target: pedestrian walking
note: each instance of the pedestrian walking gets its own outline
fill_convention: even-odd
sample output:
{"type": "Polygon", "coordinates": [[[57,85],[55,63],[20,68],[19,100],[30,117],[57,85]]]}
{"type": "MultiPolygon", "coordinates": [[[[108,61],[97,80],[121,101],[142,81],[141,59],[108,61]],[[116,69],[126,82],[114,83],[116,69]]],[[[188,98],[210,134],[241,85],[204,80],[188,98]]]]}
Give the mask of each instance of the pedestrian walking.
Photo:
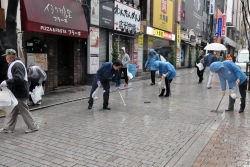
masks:
{"type": "Polygon", "coordinates": [[[226,60],[233,61],[231,54],[229,53],[226,58],[226,60]]]}
{"type": "Polygon", "coordinates": [[[199,78],[198,84],[199,82],[199,84],[203,81],[204,67],[204,59],[203,54],[204,56],[204,51],[200,51],[200,56],[197,58],[196,63],[197,70],[197,74],[199,78]]]}
{"type": "Polygon", "coordinates": [[[103,63],[101,67],[98,70],[95,76],[94,80],[92,84],[92,88],[90,94],[90,98],[88,102],[89,104],[88,109],[92,109],[93,103],[94,103],[92,95],[95,90],[100,86],[102,85],[104,89],[103,98],[104,99],[103,104],[103,109],[108,110],[112,109],[109,106],[108,108],[109,102],[110,84],[110,79],[113,78],[116,83],[116,90],[119,91],[120,91],[120,80],[119,69],[123,66],[121,61],[117,60],[118,61],[112,62],[114,63],[108,62],[103,63]]]}
{"type": "Polygon", "coordinates": [[[17,121],[17,117],[19,113],[19,111],[22,116],[24,121],[28,127],[28,130],[24,131],[27,133],[35,132],[35,131],[39,130],[39,126],[36,124],[34,119],[29,111],[29,106],[28,108],[27,101],[29,96],[28,83],[28,77],[26,69],[24,65],[21,61],[17,56],[16,51],[13,49],[7,49],[5,54],[2,56],[6,56],[6,60],[9,64],[8,72],[7,73],[8,79],[2,82],[0,86],[3,87],[8,87],[12,93],[13,93],[16,98],[18,102],[18,104],[10,113],[6,113],[6,117],[4,122],[4,126],[0,131],[2,133],[12,133],[14,130],[17,121]]]}
{"type": "MultiPolygon", "coordinates": [[[[154,65],[157,70],[159,70],[159,74],[160,82],[163,79],[165,79],[166,87],[166,92],[165,97],[169,97],[171,95],[170,84],[175,76],[176,76],[176,71],[174,67],[171,63],[167,62],[156,61],[155,60],[154,65]]],[[[162,89],[160,94],[159,97],[162,97],[164,95],[165,89],[162,89]]]]}
{"type": "Polygon", "coordinates": [[[125,87],[129,86],[128,85],[128,76],[127,72],[128,68],[128,65],[130,61],[130,57],[129,56],[126,52],[125,47],[122,47],[120,50],[120,61],[121,61],[123,65],[120,69],[120,77],[122,73],[124,74],[125,82],[124,88],[125,87]]]}
{"type": "Polygon", "coordinates": [[[145,69],[146,67],[147,69],[148,65],[151,73],[151,82],[153,82],[149,85],[155,85],[155,74],[157,70],[154,65],[155,60],[156,61],[160,61],[160,57],[159,56],[156,52],[155,49],[150,49],[150,50],[149,54],[148,59],[145,64],[145,69]]]}
{"type": "MultiPolygon", "coordinates": [[[[210,65],[210,70],[213,72],[218,73],[220,80],[222,91],[222,93],[223,97],[226,93],[226,86],[228,82],[229,88],[230,90],[238,85],[239,86],[239,90],[241,97],[241,101],[239,113],[240,113],[244,112],[246,100],[247,79],[247,77],[244,72],[242,72],[240,68],[231,61],[225,61],[221,62],[215,62],[210,65]]],[[[234,109],[235,99],[233,99],[229,94],[229,102],[228,109],[225,110],[227,111],[233,111],[234,109]]]]}
{"type": "MultiPolygon", "coordinates": [[[[45,82],[47,78],[47,76],[45,72],[45,71],[42,70],[41,67],[37,66],[29,66],[31,67],[27,68],[28,78],[29,84],[30,82],[29,91],[32,92],[34,88],[35,89],[36,86],[44,86],[45,82]]],[[[30,105],[34,104],[30,95],[29,96],[29,101],[28,105],[30,105]]],[[[37,103],[40,104],[41,104],[41,100],[40,102],[37,103]]]]}
{"type": "Polygon", "coordinates": [[[204,57],[204,61],[207,68],[206,67],[206,72],[208,77],[207,88],[210,89],[211,89],[211,84],[214,73],[210,71],[210,68],[209,68],[212,63],[218,61],[217,57],[213,54],[213,51],[211,51],[208,55],[204,57]]]}

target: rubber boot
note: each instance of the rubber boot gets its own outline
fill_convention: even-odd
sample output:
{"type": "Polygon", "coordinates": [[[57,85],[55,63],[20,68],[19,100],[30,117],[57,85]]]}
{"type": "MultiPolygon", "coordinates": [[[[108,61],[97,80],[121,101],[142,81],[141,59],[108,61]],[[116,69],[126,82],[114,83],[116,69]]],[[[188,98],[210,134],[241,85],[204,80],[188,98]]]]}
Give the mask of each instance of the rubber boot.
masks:
{"type": "Polygon", "coordinates": [[[159,93],[159,97],[162,97],[164,95],[165,89],[162,89],[160,95],[159,93]]]}

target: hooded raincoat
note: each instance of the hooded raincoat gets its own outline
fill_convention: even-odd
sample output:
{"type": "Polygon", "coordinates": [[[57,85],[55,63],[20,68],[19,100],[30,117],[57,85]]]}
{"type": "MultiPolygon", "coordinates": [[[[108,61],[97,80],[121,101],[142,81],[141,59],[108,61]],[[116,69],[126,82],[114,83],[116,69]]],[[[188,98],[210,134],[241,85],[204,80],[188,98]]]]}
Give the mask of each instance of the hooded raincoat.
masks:
{"type": "Polygon", "coordinates": [[[153,55],[149,54],[147,62],[145,64],[145,69],[148,65],[150,67],[150,71],[157,71],[158,69],[154,67],[154,62],[156,61],[160,61],[160,58],[156,51],[154,49],[150,49],[150,54],[151,52],[154,53],[153,55]]]}
{"type": "Polygon", "coordinates": [[[127,68],[127,67],[130,62],[130,58],[128,54],[126,53],[125,48],[125,47],[120,48],[124,51],[124,55],[120,55],[120,61],[122,62],[123,66],[122,68],[127,68]]]}
{"type": "Polygon", "coordinates": [[[166,75],[168,79],[169,80],[173,79],[176,75],[176,71],[174,67],[171,63],[167,62],[156,61],[154,62],[154,66],[158,71],[159,69],[159,78],[161,78],[163,74],[167,74],[166,75]]]}
{"type": "Polygon", "coordinates": [[[240,68],[231,61],[224,61],[222,62],[215,62],[210,65],[210,69],[213,73],[214,72],[218,73],[220,80],[222,91],[225,91],[226,89],[226,81],[227,79],[228,83],[230,89],[236,86],[236,80],[239,79],[240,79],[240,81],[239,85],[241,85],[247,78],[247,76],[242,72],[240,68]]]}

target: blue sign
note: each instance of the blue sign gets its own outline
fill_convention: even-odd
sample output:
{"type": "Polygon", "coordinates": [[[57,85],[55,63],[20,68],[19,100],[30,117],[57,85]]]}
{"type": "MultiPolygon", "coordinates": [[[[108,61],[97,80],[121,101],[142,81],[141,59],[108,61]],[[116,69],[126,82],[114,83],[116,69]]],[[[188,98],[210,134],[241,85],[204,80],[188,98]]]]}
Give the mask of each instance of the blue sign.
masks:
{"type": "Polygon", "coordinates": [[[218,36],[221,37],[222,35],[222,18],[218,18],[218,36]]]}

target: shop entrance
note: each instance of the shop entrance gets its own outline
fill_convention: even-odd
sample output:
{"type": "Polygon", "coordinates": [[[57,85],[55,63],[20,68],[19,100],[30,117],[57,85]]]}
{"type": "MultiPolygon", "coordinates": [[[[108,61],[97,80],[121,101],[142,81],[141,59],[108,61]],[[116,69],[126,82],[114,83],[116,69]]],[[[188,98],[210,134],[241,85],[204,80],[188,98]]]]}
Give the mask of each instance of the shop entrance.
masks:
{"type": "Polygon", "coordinates": [[[74,49],[74,39],[70,37],[60,36],[59,35],[57,41],[58,65],[58,86],[70,85],[72,84],[71,81],[73,77],[73,71],[74,63],[73,59],[74,49]]]}

